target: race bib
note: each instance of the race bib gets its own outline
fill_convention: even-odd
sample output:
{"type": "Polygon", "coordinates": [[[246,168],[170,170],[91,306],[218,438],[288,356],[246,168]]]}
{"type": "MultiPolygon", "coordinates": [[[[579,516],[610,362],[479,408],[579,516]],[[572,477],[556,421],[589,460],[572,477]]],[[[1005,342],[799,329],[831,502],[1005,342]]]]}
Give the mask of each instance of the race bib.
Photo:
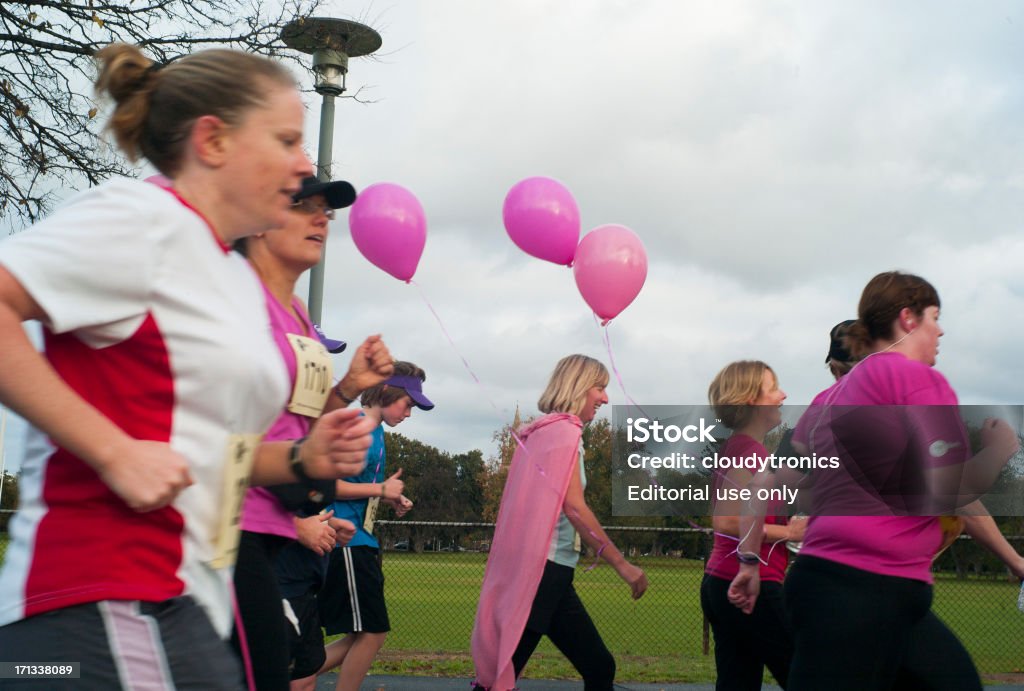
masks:
{"type": "Polygon", "coordinates": [[[380,502],[380,497],[373,497],[368,499],[364,521],[363,528],[366,532],[372,535],[378,509],[380,502]]]}
{"type": "Polygon", "coordinates": [[[309,417],[320,417],[330,393],[332,381],[332,367],[329,353],[319,340],[295,334],[288,333],[287,337],[296,358],[296,376],[292,394],[287,406],[288,412],[309,417]]]}
{"type": "Polygon", "coordinates": [[[245,494],[249,484],[249,479],[256,449],[262,438],[262,434],[233,434],[229,438],[223,463],[224,469],[224,478],[217,527],[213,542],[215,550],[214,555],[209,564],[214,570],[232,566],[236,561],[240,536],[240,515],[245,494]]]}
{"type": "Polygon", "coordinates": [[[574,537],[574,544],[573,548],[575,552],[580,553],[582,549],[582,546],[580,534],[577,532],[575,532],[574,537]]]}

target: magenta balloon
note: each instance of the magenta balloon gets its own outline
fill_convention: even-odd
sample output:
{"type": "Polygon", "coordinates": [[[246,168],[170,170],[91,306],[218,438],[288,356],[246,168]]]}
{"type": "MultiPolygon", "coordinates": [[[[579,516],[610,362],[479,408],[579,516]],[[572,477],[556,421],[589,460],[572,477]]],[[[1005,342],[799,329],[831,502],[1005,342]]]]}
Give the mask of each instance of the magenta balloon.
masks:
{"type": "Polygon", "coordinates": [[[581,295],[597,316],[605,322],[615,317],[633,301],[639,293],[646,279],[648,264],[646,252],[640,239],[633,231],[624,226],[611,224],[598,227],[585,235],[576,250],[574,268],[574,276],[581,295]]]}
{"type": "Polygon", "coordinates": [[[556,180],[546,177],[532,177],[523,180],[512,187],[506,196],[503,207],[503,221],[508,234],[518,247],[532,256],[562,265],[572,265],[580,233],[580,219],[577,204],[568,189],[556,180]]]}
{"type": "Polygon", "coordinates": [[[426,223],[424,211],[416,197],[403,187],[390,183],[378,183],[368,187],[359,194],[349,213],[349,225],[353,241],[364,257],[376,266],[400,280],[408,282],[414,275],[425,245],[426,237],[426,223]]]}

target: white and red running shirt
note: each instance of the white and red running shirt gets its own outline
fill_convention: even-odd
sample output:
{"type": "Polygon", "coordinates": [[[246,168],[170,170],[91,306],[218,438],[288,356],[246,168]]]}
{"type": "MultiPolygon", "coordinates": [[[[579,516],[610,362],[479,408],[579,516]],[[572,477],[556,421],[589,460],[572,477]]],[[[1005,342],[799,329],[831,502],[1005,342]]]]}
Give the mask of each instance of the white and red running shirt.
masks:
{"type": "Polygon", "coordinates": [[[213,568],[214,540],[225,501],[225,457],[232,434],[262,434],[282,411],[288,394],[287,374],[271,335],[263,289],[245,260],[222,245],[205,219],[172,192],[144,182],[121,179],[83,193],[41,223],[0,243],[0,261],[44,310],[45,357],[69,386],[134,438],[167,442],[189,460],[193,483],[166,508],[144,513],[133,511],[102,482],[95,471],[64,449],[54,447],[39,430],[31,430],[19,485],[20,508],[10,525],[11,540],[0,576],[0,625],[63,607],[103,600],[161,601],[188,593],[204,606],[218,632],[225,637],[231,628],[230,568],[213,568]]]}

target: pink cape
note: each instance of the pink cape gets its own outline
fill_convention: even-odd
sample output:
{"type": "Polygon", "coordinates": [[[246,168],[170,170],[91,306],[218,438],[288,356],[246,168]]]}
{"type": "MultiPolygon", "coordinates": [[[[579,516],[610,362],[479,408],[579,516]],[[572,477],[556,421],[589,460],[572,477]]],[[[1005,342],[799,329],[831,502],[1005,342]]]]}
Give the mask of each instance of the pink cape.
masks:
{"type": "Polygon", "coordinates": [[[582,422],[574,415],[549,413],[517,432],[523,444],[518,447],[511,463],[499,510],[495,532],[485,572],[472,638],[472,652],[478,683],[491,691],[507,691],[516,687],[512,657],[524,631],[545,565],[555,524],[561,512],[572,471],[577,468],[582,422]]]}

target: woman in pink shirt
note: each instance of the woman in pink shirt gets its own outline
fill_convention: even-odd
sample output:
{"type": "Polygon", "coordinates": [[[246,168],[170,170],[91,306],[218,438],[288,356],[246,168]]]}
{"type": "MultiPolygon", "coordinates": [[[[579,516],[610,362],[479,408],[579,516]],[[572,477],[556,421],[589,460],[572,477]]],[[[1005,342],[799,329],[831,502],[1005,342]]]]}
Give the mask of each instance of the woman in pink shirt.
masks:
{"type": "MultiPolygon", "coordinates": [[[[727,588],[739,569],[738,551],[741,501],[715,501],[713,524],[715,532],[713,549],[707,563],[701,589],[701,605],[714,633],[717,680],[715,689],[737,691],[760,689],[766,665],[781,687],[786,688],[792,651],[791,629],[783,600],[782,583],[788,561],[788,553],[783,543],[787,540],[800,541],[803,536],[804,519],[787,525],[785,518],[771,515],[766,517],[764,528],[765,538],[758,556],[751,556],[752,563],[759,565],[763,594],[749,617],[728,603],[727,588]]],[[[787,395],[779,388],[775,372],[761,361],[741,361],[729,364],[718,373],[709,388],[708,396],[716,415],[733,432],[718,451],[720,458],[768,457],[764,444],[765,436],[781,422],[780,406],[787,395]]],[[[712,481],[715,493],[722,487],[746,488],[754,476],[747,469],[735,468],[727,471],[716,470],[712,481]]]]}
{"type": "MultiPolygon", "coordinates": [[[[980,679],[966,650],[930,609],[932,594],[931,560],[943,540],[937,515],[972,502],[988,488],[1017,447],[1016,433],[1004,422],[987,420],[981,430],[982,451],[970,458],[970,444],[956,410],[958,398],[944,377],[933,369],[943,331],[938,323],[940,301],[934,288],[921,277],[889,271],[872,278],[862,293],[857,320],[846,338],[855,356],[864,356],[849,373],[818,398],[798,425],[794,442],[819,456],[836,456],[841,468],[815,472],[813,514],[800,555],[787,578],[786,597],[793,620],[795,649],[788,689],[798,689],[981,689],[980,679]]],[[[756,569],[742,563],[729,589],[730,602],[750,613],[758,597],[760,576],[756,569]]],[[[741,556],[758,548],[761,540],[758,516],[743,517],[741,556]]]]}
{"type": "MultiPolygon", "coordinates": [[[[302,444],[323,412],[347,406],[360,392],[384,380],[393,371],[392,356],[379,336],[371,336],[357,348],[347,372],[335,386],[331,386],[333,366],[328,352],[340,352],[344,343],[324,343],[302,300],[293,293],[300,276],[320,260],[336,210],[351,205],[357,197],[353,186],[344,180],[325,182],[308,175],[295,194],[284,224],[280,228],[238,240],[233,247],[247,259],[263,286],[270,331],[289,376],[291,394],[285,408],[268,430],[264,440],[290,440],[302,444]]],[[[253,686],[260,691],[287,691],[290,685],[288,631],[290,627],[272,564],[282,548],[294,539],[321,556],[353,536],[356,526],[326,514],[299,520],[280,498],[289,494],[317,497],[314,504],[330,504],[337,477],[318,481],[306,478],[293,485],[250,488],[246,493],[241,518],[241,534],[234,581],[241,628],[237,624],[231,642],[245,664],[253,686]]],[[[362,470],[358,465],[346,477],[362,470]]]]}

